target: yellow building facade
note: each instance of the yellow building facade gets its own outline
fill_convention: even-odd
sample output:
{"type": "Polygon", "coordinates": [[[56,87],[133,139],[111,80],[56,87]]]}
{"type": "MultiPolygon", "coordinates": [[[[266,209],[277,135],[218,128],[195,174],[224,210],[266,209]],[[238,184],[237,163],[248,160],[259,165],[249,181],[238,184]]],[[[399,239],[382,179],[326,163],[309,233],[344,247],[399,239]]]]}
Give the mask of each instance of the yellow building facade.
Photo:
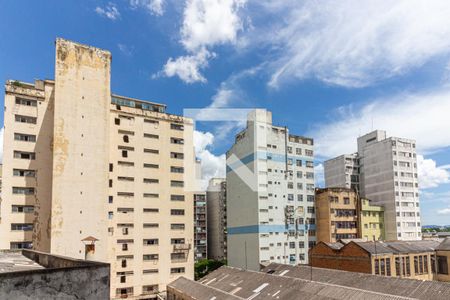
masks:
{"type": "Polygon", "coordinates": [[[360,223],[360,237],[366,240],[385,240],[384,227],[384,207],[376,205],[372,205],[370,200],[362,198],[360,200],[360,223]]]}

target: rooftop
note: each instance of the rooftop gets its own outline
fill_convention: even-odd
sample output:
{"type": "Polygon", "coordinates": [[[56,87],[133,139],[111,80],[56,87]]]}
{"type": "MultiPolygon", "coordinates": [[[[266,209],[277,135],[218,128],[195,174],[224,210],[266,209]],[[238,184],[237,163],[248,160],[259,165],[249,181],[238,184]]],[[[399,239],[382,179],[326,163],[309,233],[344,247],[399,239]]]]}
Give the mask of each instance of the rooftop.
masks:
{"type": "Polygon", "coordinates": [[[450,284],[438,281],[426,281],[393,277],[380,276],[368,274],[343,271],[339,270],[318,268],[313,268],[304,265],[294,266],[279,264],[275,263],[271,263],[261,271],[271,273],[279,276],[310,280],[312,275],[312,280],[316,282],[322,282],[331,285],[335,285],[360,290],[370,291],[376,293],[381,293],[399,297],[403,299],[410,299],[439,300],[450,299],[450,284]]]}
{"type": "Polygon", "coordinates": [[[450,237],[447,237],[446,239],[442,241],[436,249],[436,250],[443,251],[450,251],[450,237]]]}
{"type": "MultiPolygon", "coordinates": [[[[182,286],[176,281],[170,284],[169,287],[174,285],[185,294],[193,296],[194,299],[212,299],[207,296],[203,295],[198,296],[196,289],[200,283],[203,288],[207,287],[210,294],[214,291],[220,291],[226,294],[218,295],[214,293],[215,300],[226,299],[307,299],[321,300],[324,299],[358,299],[373,300],[400,299],[414,299],[407,297],[388,293],[384,291],[373,291],[368,288],[347,286],[320,280],[316,274],[312,282],[308,278],[304,278],[285,275],[290,270],[271,273],[250,271],[224,266],[209,274],[196,283],[185,279],[182,286]]],[[[356,273],[348,273],[353,275],[352,282],[356,280],[360,274],[356,273]]],[[[265,270],[272,270],[275,266],[272,264],[265,270]]],[[[434,297],[429,299],[448,299],[446,298],[434,297]]],[[[450,284],[448,287],[450,292],[450,284]]]]}
{"type": "Polygon", "coordinates": [[[9,251],[5,250],[0,252],[0,273],[6,273],[20,271],[35,270],[40,269],[44,269],[44,267],[27,257],[22,254],[22,252],[14,251],[9,251]]]}

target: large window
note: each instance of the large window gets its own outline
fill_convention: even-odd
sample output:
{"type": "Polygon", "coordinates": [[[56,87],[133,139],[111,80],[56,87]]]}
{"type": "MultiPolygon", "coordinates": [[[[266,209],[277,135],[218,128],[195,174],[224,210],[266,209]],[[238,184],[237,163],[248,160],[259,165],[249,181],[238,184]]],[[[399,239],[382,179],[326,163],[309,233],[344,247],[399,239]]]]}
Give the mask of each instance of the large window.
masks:
{"type": "Polygon", "coordinates": [[[447,257],[445,256],[437,256],[438,272],[438,274],[443,274],[447,275],[449,274],[448,261],[447,257]]]}

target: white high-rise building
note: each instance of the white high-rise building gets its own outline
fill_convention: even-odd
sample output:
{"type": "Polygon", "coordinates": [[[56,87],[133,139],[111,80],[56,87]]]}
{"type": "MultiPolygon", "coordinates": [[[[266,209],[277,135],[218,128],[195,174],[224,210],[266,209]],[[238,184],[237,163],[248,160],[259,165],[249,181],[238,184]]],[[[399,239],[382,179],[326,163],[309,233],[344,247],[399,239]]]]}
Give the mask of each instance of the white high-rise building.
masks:
{"type": "MultiPolygon", "coordinates": [[[[387,240],[416,240],[421,239],[421,230],[416,151],[415,140],[393,137],[386,138],[386,131],[377,130],[357,138],[358,150],[355,160],[358,165],[357,171],[359,182],[358,189],[361,196],[372,200],[375,205],[384,205],[385,217],[385,232],[387,240]]],[[[348,156],[344,155],[325,162],[325,169],[326,187],[334,186],[353,185],[350,181],[352,177],[344,176],[349,165],[341,162],[348,156]],[[341,164],[345,166],[341,170],[341,176],[336,171],[341,164]]]]}
{"type": "Polygon", "coordinates": [[[307,263],[308,247],[315,245],[314,178],[313,142],[311,138],[302,137],[290,134],[288,128],[273,125],[271,112],[258,109],[249,114],[246,129],[239,133],[232,148],[227,152],[227,180],[228,264],[232,266],[255,270],[259,270],[260,264],[266,264],[272,262],[291,264],[307,263]]]}

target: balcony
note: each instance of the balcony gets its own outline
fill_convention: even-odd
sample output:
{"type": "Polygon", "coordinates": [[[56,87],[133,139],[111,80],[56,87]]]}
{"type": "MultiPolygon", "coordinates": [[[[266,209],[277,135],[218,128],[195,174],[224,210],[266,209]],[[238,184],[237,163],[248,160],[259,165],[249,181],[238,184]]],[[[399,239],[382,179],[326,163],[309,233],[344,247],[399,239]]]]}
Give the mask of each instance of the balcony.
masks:
{"type": "Polygon", "coordinates": [[[181,251],[190,250],[191,248],[191,244],[174,244],[173,246],[173,250],[176,251],[181,251]]]}

